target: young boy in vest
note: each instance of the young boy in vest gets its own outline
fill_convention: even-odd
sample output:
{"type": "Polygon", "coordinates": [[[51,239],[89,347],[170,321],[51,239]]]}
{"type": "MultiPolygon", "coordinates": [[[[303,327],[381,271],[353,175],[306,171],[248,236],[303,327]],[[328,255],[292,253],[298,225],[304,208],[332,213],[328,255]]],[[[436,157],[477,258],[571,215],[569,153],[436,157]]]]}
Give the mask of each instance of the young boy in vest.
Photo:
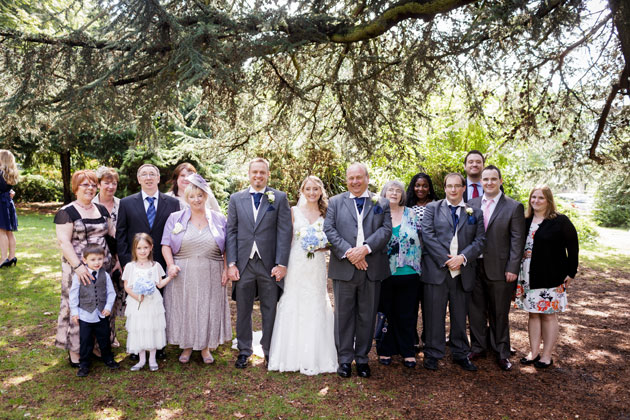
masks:
{"type": "Polygon", "coordinates": [[[88,245],[83,252],[82,260],[92,275],[93,279],[88,285],[82,284],[75,273],[69,293],[69,302],[72,321],[80,326],[80,365],[76,376],[83,377],[89,375],[90,359],[94,346],[94,340],[96,339],[100,348],[102,359],[107,367],[111,369],[119,369],[119,364],[114,361],[110,343],[110,336],[109,317],[115,300],[116,294],[110,277],[102,267],[105,255],[104,249],[98,245],[88,245]]]}

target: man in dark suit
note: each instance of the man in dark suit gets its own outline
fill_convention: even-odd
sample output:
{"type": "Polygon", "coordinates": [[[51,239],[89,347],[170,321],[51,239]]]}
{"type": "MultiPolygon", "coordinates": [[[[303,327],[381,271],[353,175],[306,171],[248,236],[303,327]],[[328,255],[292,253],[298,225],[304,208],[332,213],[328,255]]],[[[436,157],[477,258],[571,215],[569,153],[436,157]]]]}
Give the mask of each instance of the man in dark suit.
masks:
{"type": "Polygon", "coordinates": [[[477,150],[470,150],[467,154],[464,160],[464,168],[466,175],[466,188],[464,191],[463,198],[464,202],[468,202],[470,199],[478,197],[483,194],[481,182],[481,173],[485,163],[485,158],[481,152],[477,150]]]}
{"type": "MultiPolygon", "coordinates": [[[[153,258],[167,271],[166,264],[161,251],[161,242],[165,223],[171,213],[181,210],[179,200],[159,192],[158,187],[160,176],[159,169],[151,164],[142,164],[137,171],[137,179],[142,191],[121,199],[118,214],[116,236],[118,257],[122,268],[131,261],[131,249],[134,236],[138,233],[146,233],[150,235],[153,241],[153,258]]],[[[163,349],[157,351],[157,357],[164,360],[165,356],[163,349]]],[[[132,355],[132,360],[136,359],[132,355]]]]}
{"type": "Polygon", "coordinates": [[[229,202],[226,241],[226,255],[228,266],[228,277],[232,281],[233,297],[237,304],[236,332],[239,354],[234,366],[241,369],[247,367],[249,357],[253,353],[252,340],[252,313],[255,296],[259,295],[263,332],[261,344],[267,362],[276,313],[276,307],[283,285],[282,281],[286,273],[292,238],[292,219],[286,193],[274,189],[267,186],[270,173],[268,161],[262,158],[255,158],[250,162],[248,171],[250,186],[246,189],[231,195],[229,202]]]}
{"type": "Polygon", "coordinates": [[[469,312],[471,343],[471,360],[485,355],[488,346],[496,352],[499,366],[504,370],[510,370],[512,366],[510,360],[509,311],[518,276],[526,238],[524,208],[522,204],[506,196],[500,190],[503,181],[499,169],[492,165],[483,168],[481,180],[484,192],[483,196],[469,200],[468,205],[482,209],[486,235],[486,240],[482,256],[477,261],[477,274],[469,312]]]}
{"type": "Polygon", "coordinates": [[[468,358],[470,348],[466,331],[466,318],[470,296],[476,276],[476,261],[484,245],[485,235],[481,210],[466,206],[462,198],[465,188],[465,179],[461,174],[449,173],[444,180],[445,199],[430,203],[426,207],[422,222],[423,251],[422,258],[425,315],[426,323],[425,330],[426,340],[424,348],[424,367],[431,370],[438,369],[438,360],[444,357],[446,344],[445,335],[445,320],[447,303],[449,304],[450,322],[450,345],[453,362],[459,364],[464,370],[477,371],[476,367],[468,358]]]}
{"type": "Polygon", "coordinates": [[[337,195],[330,199],[324,225],[324,230],[331,245],[331,251],[329,267],[329,277],[333,279],[333,287],[335,304],[334,319],[335,342],[338,355],[338,375],[345,378],[350,377],[352,360],[356,361],[356,368],[358,376],[367,378],[372,374],[367,361],[372,342],[381,281],[390,276],[387,247],[392,231],[392,220],[388,201],[377,196],[368,191],[369,178],[366,166],[360,163],[353,163],[347,168],[346,177],[348,191],[337,195]]]}

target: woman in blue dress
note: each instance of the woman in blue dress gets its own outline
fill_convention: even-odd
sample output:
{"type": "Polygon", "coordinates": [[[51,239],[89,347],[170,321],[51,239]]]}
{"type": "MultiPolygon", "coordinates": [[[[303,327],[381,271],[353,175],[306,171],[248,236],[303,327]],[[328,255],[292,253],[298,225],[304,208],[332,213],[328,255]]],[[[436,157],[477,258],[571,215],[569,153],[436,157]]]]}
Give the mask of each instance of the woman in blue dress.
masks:
{"type": "Polygon", "coordinates": [[[16,241],[13,232],[17,230],[18,225],[15,207],[12,199],[13,195],[12,189],[17,183],[19,174],[14,155],[9,150],[0,150],[0,247],[1,259],[0,268],[8,267],[17,263],[16,252],[16,241]]]}

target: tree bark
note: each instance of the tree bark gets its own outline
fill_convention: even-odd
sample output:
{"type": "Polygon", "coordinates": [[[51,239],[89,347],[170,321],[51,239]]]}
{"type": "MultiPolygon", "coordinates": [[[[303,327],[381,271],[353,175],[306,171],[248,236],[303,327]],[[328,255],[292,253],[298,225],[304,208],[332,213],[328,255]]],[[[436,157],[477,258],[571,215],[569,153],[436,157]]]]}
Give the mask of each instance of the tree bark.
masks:
{"type": "Polygon", "coordinates": [[[60,160],[62,172],[63,188],[64,200],[64,204],[69,204],[72,200],[71,177],[71,166],[70,151],[67,150],[60,152],[60,160]]]}

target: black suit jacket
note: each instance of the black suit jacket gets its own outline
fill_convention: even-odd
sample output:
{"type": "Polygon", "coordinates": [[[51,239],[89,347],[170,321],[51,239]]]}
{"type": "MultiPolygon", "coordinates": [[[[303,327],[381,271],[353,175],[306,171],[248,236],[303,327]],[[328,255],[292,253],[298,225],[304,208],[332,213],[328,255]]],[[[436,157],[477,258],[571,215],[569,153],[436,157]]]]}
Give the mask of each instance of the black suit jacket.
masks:
{"type": "Polygon", "coordinates": [[[180,210],[180,204],[178,199],[159,192],[159,195],[156,215],[152,229],[149,225],[145,210],[141,192],[123,198],[120,202],[118,214],[116,234],[117,248],[119,260],[122,267],[131,261],[131,248],[134,236],[138,233],[147,233],[153,238],[153,258],[157,262],[166,270],[166,265],[161,250],[161,242],[165,224],[170,214],[180,210]]]}

